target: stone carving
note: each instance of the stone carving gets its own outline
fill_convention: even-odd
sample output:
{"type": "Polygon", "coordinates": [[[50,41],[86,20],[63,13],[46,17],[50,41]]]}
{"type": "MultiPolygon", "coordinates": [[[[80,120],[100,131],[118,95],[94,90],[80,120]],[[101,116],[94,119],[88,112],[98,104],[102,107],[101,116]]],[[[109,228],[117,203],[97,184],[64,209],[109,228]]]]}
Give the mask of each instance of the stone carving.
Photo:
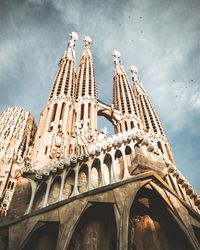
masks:
{"type": "Polygon", "coordinates": [[[64,138],[63,133],[61,128],[60,127],[57,133],[55,137],[54,135],[52,139],[53,142],[51,146],[49,157],[52,159],[55,158],[59,159],[63,158],[64,154],[64,138]]]}

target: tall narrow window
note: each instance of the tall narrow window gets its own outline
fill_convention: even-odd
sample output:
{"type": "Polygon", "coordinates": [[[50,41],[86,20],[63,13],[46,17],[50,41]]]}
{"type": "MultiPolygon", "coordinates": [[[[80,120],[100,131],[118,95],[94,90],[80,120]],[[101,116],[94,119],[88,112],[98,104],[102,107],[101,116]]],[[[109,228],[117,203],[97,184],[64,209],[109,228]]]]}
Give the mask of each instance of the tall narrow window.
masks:
{"type": "Polygon", "coordinates": [[[55,119],[57,107],[57,103],[55,103],[53,107],[51,118],[49,126],[50,126],[49,129],[49,131],[52,131],[53,127],[51,124],[55,119]]]}
{"type": "Polygon", "coordinates": [[[84,114],[84,104],[82,104],[81,107],[81,113],[80,120],[83,120],[84,114]]]}
{"type": "Polygon", "coordinates": [[[162,142],[158,142],[157,144],[159,149],[160,149],[162,153],[164,153],[163,150],[161,143],[162,142]]]}
{"type": "Polygon", "coordinates": [[[62,105],[60,115],[60,120],[63,120],[65,111],[65,103],[62,103],[62,105]]]}

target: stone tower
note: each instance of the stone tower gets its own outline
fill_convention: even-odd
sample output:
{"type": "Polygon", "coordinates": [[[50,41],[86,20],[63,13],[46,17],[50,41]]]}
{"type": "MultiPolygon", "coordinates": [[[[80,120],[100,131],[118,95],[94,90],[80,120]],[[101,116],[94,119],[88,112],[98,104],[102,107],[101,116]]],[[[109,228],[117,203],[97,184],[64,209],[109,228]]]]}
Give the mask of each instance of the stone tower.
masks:
{"type": "Polygon", "coordinates": [[[83,53],[81,57],[77,76],[75,96],[74,125],[73,123],[75,140],[74,142],[71,153],[74,152],[74,154],[81,155],[83,156],[88,153],[86,147],[84,147],[85,144],[89,144],[97,141],[97,92],[95,75],[92,56],[91,53],[90,48],[92,40],[90,37],[86,36],[84,40],[84,48],[83,53]]]}
{"type": "Polygon", "coordinates": [[[163,153],[174,163],[174,158],[171,151],[168,140],[165,133],[162,125],[157,114],[156,113],[154,108],[145,89],[144,88],[137,75],[138,70],[135,66],[131,66],[130,70],[132,74],[132,78],[134,85],[134,94],[136,98],[143,126],[149,137],[156,143],[158,147],[161,151],[163,153]]]}
{"type": "Polygon", "coordinates": [[[73,31],[66,50],[60,61],[55,81],[47,104],[42,113],[35,139],[33,139],[34,129],[33,120],[28,115],[23,119],[23,126],[19,125],[20,136],[15,139],[14,149],[5,146],[11,141],[8,137],[14,133],[15,123],[19,121],[17,114],[12,120],[10,114],[15,108],[2,114],[0,120],[3,135],[0,140],[2,153],[1,158],[2,182],[1,197],[5,197],[4,190],[11,187],[7,181],[13,173],[13,169],[20,169],[22,173],[15,189],[9,197],[10,204],[7,214],[3,212],[0,218],[0,249],[14,249],[81,250],[93,249],[100,250],[185,250],[200,249],[200,198],[176,167],[173,158],[166,135],[147,94],[137,76],[137,67],[131,67],[134,89],[132,89],[124,69],[120,61],[120,55],[119,51],[114,51],[114,62],[113,103],[109,105],[97,99],[96,85],[93,62],[90,50],[91,38],[86,36],[84,40],[84,48],[77,74],[75,70],[74,42],[79,38],[73,31]],[[108,136],[106,128],[97,131],[97,115],[105,116],[113,125],[115,129],[115,135],[108,136]],[[7,128],[9,123],[13,124],[12,131],[7,128]],[[15,165],[18,160],[22,162],[22,166],[15,165]],[[8,164],[3,159],[9,159],[8,164]]]}
{"type": "Polygon", "coordinates": [[[122,65],[121,64],[120,58],[120,54],[118,51],[114,51],[113,55],[114,57],[114,62],[115,66],[114,73],[114,84],[113,89],[114,87],[113,99],[114,107],[119,110],[121,114],[121,118],[120,122],[118,122],[116,129],[117,132],[127,131],[134,128],[140,128],[141,124],[140,123],[139,117],[139,113],[137,105],[134,94],[125,71],[122,65]]]}
{"type": "Polygon", "coordinates": [[[22,108],[16,107],[12,107],[6,109],[0,116],[0,201],[1,199],[0,214],[2,215],[6,215],[13,195],[15,190],[15,187],[22,174],[26,164],[29,164],[30,160],[30,150],[33,143],[36,128],[34,120],[31,114],[27,111],[22,108]]]}
{"type": "Polygon", "coordinates": [[[73,106],[75,86],[75,53],[74,49],[75,45],[75,41],[78,39],[78,35],[74,31],[70,35],[70,40],[68,43],[67,48],[59,62],[58,69],[56,75],[49,98],[46,106],[41,114],[38,128],[32,152],[32,157],[31,157],[33,166],[38,169],[41,167],[46,165],[58,159],[62,159],[69,154],[69,148],[71,135],[72,131],[73,113],[74,108],[73,106]]]}

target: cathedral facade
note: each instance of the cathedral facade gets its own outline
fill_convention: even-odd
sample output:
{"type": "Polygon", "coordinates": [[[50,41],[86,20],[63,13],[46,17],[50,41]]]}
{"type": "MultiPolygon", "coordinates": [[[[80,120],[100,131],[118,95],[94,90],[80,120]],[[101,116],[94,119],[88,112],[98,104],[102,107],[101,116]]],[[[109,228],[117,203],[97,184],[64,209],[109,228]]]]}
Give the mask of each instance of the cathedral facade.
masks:
{"type": "Polygon", "coordinates": [[[77,72],[75,68],[75,43],[78,39],[77,33],[72,32],[66,49],[58,64],[58,68],[46,106],[41,113],[37,129],[33,116],[23,108],[13,107],[6,109],[0,116],[0,249],[69,250],[155,250],[200,249],[200,198],[176,167],[173,155],[168,140],[158,116],[145,89],[140,81],[136,66],[131,66],[132,84],[121,62],[121,54],[114,50],[113,101],[111,105],[106,104],[98,99],[95,71],[91,50],[92,39],[86,35],[84,42],[84,47],[77,72]],[[111,122],[115,132],[113,136],[108,136],[107,129],[103,127],[99,132],[97,127],[98,116],[103,116],[111,122]]]}

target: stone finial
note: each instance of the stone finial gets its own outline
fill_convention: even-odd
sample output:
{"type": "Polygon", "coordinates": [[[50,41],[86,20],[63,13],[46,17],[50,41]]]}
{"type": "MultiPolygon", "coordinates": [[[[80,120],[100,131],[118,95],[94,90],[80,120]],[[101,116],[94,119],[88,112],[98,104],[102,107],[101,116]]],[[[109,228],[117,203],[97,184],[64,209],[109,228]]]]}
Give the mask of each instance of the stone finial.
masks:
{"type": "Polygon", "coordinates": [[[68,43],[67,48],[68,48],[66,52],[65,53],[66,57],[69,59],[75,59],[75,53],[74,49],[75,45],[75,41],[79,40],[78,39],[78,34],[75,32],[71,32],[73,33],[69,34],[70,38],[71,38],[68,43]]]}
{"type": "Polygon", "coordinates": [[[70,38],[71,38],[68,43],[68,49],[69,49],[73,50],[75,45],[75,41],[79,40],[78,39],[78,34],[75,32],[71,32],[73,33],[69,34],[70,38]]]}
{"type": "Polygon", "coordinates": [[[89,36],[85,36],[84,41],[84,46],[86,49],[90,49],[90,47],[92,40],[89,36]]]}
{"type": "Polygon", "coordinates": [[[78,40],[78,34],[75,32],[73,32],[70,34],[71,40],[76,41],[78,40]]]}
{"type": "Polygon", "coordinates": [[[121,64],[120,63],[120,57],[121,55],[119,51],[115,50],[113,53],[114,60],[114,64],[117,65],[121,64]]]}
{"type": "Polygon", "coordinates": [[[139,80],[138,75],[137,77],[138,70],[136,66],[135,65],[131,65],[130,69],[129,70],[131,71],[132,75],[132,79],[134,82],[138,82],[139,80]]]}

